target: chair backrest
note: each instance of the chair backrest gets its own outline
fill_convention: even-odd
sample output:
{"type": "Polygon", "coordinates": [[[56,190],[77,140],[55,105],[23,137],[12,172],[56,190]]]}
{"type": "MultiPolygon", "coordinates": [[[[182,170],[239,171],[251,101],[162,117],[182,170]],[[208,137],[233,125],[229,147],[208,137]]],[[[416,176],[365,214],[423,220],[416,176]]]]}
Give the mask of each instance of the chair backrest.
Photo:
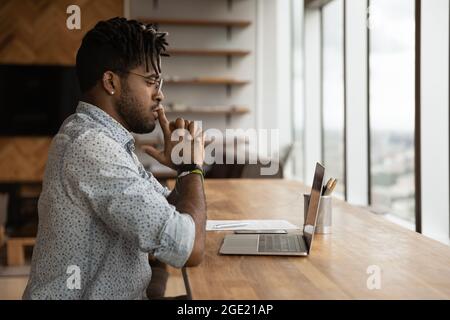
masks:
{"type": "Polygon", "coordinates": [[[6,222],[8,206],[8,202],[9,196],[7,193],[0,193],[0,226],[5,226],[6,222]]]}

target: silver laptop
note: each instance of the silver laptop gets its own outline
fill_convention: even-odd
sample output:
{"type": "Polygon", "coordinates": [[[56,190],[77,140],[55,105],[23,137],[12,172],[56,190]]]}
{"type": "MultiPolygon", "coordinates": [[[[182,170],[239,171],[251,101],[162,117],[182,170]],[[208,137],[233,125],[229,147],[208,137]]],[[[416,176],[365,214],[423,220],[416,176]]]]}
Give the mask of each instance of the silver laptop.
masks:
{"type": "Polygon", "coordinates": [[[304,221],[303,233],[271,234],[233,234],[225,236],[223,243],[219,252],[228,255],[275,255],[298,256],[305,256],[309,255],[311,251],[320,200],[325,168],[317,162],[311,191],[310,202],[305,223],[304,221]]]}

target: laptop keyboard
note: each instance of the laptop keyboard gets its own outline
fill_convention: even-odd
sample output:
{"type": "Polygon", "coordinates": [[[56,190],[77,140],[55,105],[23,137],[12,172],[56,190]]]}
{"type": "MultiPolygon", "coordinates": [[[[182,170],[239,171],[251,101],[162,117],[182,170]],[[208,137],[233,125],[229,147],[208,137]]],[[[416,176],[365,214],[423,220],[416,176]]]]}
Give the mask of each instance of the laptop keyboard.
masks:
{"type": "Polygon", "coordinates": [[[259,235],[259,241],[258,252],[297,252],[306,251],[304,247],[300,242],[297,235],[291,235],[267,234],[259,235]]]}

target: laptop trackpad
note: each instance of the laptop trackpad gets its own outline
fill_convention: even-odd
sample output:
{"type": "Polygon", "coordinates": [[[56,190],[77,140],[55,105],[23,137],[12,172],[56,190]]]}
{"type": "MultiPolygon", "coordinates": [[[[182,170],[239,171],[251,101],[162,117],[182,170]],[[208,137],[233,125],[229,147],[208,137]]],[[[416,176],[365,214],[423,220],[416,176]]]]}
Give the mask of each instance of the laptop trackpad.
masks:
{"type": "Polygon", "coordinates": [[[222,246],[219,252],[223,254],[253,254],[257,253],[258,241],[258,235],[234,234],[225,236],[222,246]]]}

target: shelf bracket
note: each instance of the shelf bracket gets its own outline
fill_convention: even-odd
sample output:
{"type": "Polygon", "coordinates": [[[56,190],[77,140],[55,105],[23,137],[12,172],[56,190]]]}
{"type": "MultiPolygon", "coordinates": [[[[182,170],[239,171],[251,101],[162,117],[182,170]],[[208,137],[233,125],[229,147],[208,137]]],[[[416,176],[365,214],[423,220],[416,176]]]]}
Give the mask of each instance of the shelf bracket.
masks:
{"type": "Polygon", "coordinates": [[[226,87],[226,91],[227,97],[230,97],[231,96],[231,92],[232,88],[231,90],[232,85],[231,84],[227,84],[226,87]]]}
{"type": "Polygon", "coordinates": [[[233,4],[233,0],[227,0],[228,11],[232,11],[233,4]]]}
{"type": "Polygon", "coordinates": [[[225,28],[227,28],[227,40],[231,40],[232,36],[232,27],[233,26],[229,25],[225,28]]]}
{"type": "Polygon", "coordinates": [[[231,113],[226,113],[225,118],[226,127],[227,125],[228,127],[231,123],[231,115],[232,117],[231,113]]]}
{"type": "Polygon", "coordinates": [[[232,57],[229,53],[227,56],[227,67],[230,68],[232,67],[232,57]]]}

